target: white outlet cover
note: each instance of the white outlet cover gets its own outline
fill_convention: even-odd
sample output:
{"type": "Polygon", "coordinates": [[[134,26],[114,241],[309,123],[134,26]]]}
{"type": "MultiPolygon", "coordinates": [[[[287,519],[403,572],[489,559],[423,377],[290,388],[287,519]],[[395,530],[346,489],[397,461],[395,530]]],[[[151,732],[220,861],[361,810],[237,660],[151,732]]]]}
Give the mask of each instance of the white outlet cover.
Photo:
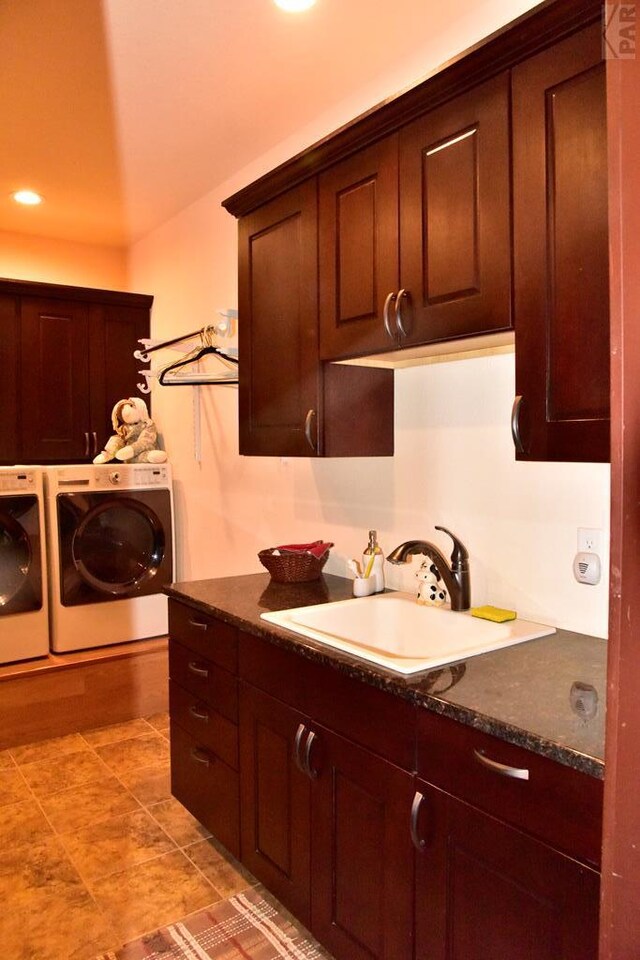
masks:
{"type": "Polygon", "coordinates": [[[602,537],[602,530],[599,528],[578,528],[577,545],[578,552],[582,552],[600,554],[602,537]]]}

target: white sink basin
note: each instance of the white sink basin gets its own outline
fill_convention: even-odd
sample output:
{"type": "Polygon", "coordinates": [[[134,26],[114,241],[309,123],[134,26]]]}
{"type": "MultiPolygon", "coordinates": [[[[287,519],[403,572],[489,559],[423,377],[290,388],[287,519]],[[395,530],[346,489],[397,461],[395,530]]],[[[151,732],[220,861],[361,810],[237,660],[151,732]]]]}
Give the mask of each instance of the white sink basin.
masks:
{"type": "Polygon", "coordinates": [[[411,674],[554,633],[553,627],[518,619],[500,624],[472,617],[470,613],[451,612],[449,606],[437,607],[418,605],[413,594],[390,593],[263,614],[263,619],[295,633],[406,675],[411,674]]]}

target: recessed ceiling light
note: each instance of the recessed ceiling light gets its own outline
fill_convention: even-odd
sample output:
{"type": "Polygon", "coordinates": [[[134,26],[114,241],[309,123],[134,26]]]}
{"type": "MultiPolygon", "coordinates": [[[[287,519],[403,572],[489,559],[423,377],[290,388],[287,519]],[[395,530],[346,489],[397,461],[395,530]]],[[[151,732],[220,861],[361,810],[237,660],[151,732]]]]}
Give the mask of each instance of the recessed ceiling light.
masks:
{"type": "Polygon", "coordinates": [[[315,4],[316,0],[274,0],[274,1],[278,7],[287,12],[297,13],[305,11],[309,9],[315,4]]]}
{"type": "Polygon", "coordinates": [[[24,189],[16,191],[12,194],[12,198],[18,203],[25,205],[38,205],[43,201],[43,197],[36,192],[28,189],[24,189]]]}

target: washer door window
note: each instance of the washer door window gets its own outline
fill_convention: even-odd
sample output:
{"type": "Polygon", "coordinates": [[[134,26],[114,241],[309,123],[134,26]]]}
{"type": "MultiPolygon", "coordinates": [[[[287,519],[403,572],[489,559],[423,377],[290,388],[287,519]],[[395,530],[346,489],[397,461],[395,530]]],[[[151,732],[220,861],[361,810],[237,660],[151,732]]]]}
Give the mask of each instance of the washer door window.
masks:
{"type": "Polygon", "coordinates": [[[62,602],[66,606],[128,598],[159,592],[171,579],[171,524],[170,520],[168,491],[144,491],[135,495],[119,494],[98,495],[68,494],[58,496],[58,513],[60,529],[62,602]]]}
{"type": "Polygon", "coordinates": [[[36,496],[26,495],[0,497],[0,617],[12,614],[37,610],[42,607],[42,577],[40,552],[39,508],[36,496]]]}

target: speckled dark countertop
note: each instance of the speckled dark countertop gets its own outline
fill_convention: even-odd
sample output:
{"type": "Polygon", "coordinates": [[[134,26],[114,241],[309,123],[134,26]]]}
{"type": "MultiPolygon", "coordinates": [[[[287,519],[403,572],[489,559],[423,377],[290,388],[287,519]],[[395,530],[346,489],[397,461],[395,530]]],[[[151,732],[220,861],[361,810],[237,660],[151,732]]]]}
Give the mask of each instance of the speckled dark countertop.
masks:
{"type": "Polygon", "coordinates": [[[454,719],[599,778],[604,776],[604,721],[606,694],[606,641],[559,629],[555,635],[531,641],[406,678],[381,667],[297,635],[261,620],[260,613],[350,598],[352,581],[327,574],[312,583],[282,585],[271,582],[268,573],[172,584],[165,592],[193,607],[305,657],[330,666],[360,680],[410,700],[420,706],[454,719]],[[571,704],[570,693],[574,682],[594,688],[597,707],[594,716],[589,719],[571,704]]]}

